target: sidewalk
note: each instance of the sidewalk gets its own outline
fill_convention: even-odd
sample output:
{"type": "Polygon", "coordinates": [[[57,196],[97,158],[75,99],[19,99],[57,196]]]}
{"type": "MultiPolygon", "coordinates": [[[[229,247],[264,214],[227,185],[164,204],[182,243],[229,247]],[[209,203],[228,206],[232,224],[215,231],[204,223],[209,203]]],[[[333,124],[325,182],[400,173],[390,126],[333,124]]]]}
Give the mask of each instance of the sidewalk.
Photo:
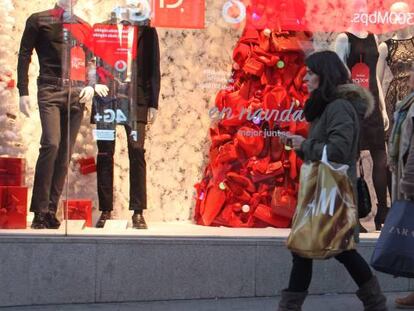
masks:
{"type": "MultiPolygon", "coordinates": [[[[0,311],[97,311],[273,311],[277,310],[277,306],[278,298],[250,298],[248,299],[229,299],[178,301],[148,302],[136,303],[108,304],[67,305],[14,307],[0,308],[0,311]]],[[[309,296],[304,305],[303,311],[354,311],[363,310],[362,305],[355,295],[319,295],[315,296],[309,296]]],[[[389,310],[399,310],[394,307],[394,298],[405,294],[401,293],[387,293],[389,310]]]]}

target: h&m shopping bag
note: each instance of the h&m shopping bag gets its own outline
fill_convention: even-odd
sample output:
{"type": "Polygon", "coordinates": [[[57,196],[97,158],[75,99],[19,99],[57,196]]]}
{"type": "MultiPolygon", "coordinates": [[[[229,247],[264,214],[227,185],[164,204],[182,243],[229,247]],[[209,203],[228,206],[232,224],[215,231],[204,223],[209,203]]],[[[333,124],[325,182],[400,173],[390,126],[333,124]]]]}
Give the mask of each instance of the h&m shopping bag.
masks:
{"type": "Polygon", "coordinates": [[[348,165],[331,163],[327,160],[327,149],[325,145],[323,152],[322,160],[313,162],[304,163],[301,168],[298,203],[292,226],[291,232],[288,238],[287,247],[293,252],[303,257],[317,259],[325,259],[336,255],[344,251],[355,248],[354,235],[354,230],[357,223],[357,213],[354,193],[351,182],[347,174],[348,165]]]}
{"type": "Polygon", "coordinates": [[[371,266],[378,271],[396,276],[414,278],[414,201],[404,200],[394,202],[388,214],[371,259],[371,266]]]}

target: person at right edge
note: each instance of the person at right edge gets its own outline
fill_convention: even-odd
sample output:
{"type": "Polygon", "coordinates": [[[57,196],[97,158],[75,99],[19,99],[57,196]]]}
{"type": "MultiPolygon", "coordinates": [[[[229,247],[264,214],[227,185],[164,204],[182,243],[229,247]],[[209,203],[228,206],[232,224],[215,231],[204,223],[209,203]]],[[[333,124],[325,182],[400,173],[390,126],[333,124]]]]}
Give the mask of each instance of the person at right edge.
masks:
{"type": "MultiPolygon", "coordinates": [[[[306,161],[317,161],[321,159],[324,146],[327,145],[328,161],[349,165],[348,174],[352,182],[354,193],[356,193],[356,163],[358,156],[359,125],[363,118],[368,117],[373,109],[373,97],[368,91],[351,83],[349,74],[345,66],[336,53],[331,51],[321,51],[310,55],[305,61],[308,70],[305,79],[310,95],[304,109],[305,118],[310,124],[310,131],[307,139],[298,135],[287,134],[281,139],[286,143],[290,140],[292,146],[298,155],[306,161]]],[[[382,293],[378,280],[373,274],[368,264],[357,251],[353,249],[341,253],[334,258],[343,264],[359,288],[356,294],[363,303],[365,311],[387,311],[386,298],[382,293]]],[[[303,258],[293,253],[293,263],[288,288],[282,291],[278,311],[300,311],[308,292],[312,277],[313,259],[303,258]]]]}
{"type": "MultiPolygon", "coordinates": [[[[390,169],[392,173],[392,197],[393,201],[400,200],[414,200],[414,91],[414,68],[412,64],[409,81],[409,86],[411,90],[411,94],[404,98],[401,102],[397,104],[395,114],[393,127],[389,141],[389,157],[388,161],[390,169]]],[[[414,309],[414,292],[403,298],[397,298],[395,301],[397,308],[414,309]]]]}

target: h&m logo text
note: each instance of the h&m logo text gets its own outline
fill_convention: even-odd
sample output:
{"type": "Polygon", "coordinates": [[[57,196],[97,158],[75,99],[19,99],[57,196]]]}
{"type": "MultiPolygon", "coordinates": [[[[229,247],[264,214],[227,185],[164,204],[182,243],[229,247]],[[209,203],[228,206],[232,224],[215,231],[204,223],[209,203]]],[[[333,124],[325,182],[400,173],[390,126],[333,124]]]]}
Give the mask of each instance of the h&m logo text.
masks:
{"type": "Polygon", "coordinates": [[[395,234],[397,235],[409,237],[413,237],[414,239],[414,230],[411,230],[407,228],[401,228],[392,226],[390,230],[389,229],[389,233],[395,234]]]}

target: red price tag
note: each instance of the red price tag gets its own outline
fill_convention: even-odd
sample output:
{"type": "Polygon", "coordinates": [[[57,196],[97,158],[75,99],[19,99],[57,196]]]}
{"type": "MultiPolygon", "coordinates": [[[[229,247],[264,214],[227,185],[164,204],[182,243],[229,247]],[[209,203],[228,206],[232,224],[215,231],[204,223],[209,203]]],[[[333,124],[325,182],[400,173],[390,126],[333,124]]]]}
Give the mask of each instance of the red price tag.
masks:
{"type": "Polygon", "coordinates": [[[361,62],[353,66],[351,70],[351,77],[353,82],[358,85],[367,89],[369,89],[370,75],[370,70],[368,66],[364,63],[361,62]]]}
{"type": "Polygon", "coordinates": [[[85,54],[84,50],[80,47],[75,47],[71,48],[71,65],[70,76],[72,80],[79,81],[85,81],[86,79],[86,61],[85,54]]]}

